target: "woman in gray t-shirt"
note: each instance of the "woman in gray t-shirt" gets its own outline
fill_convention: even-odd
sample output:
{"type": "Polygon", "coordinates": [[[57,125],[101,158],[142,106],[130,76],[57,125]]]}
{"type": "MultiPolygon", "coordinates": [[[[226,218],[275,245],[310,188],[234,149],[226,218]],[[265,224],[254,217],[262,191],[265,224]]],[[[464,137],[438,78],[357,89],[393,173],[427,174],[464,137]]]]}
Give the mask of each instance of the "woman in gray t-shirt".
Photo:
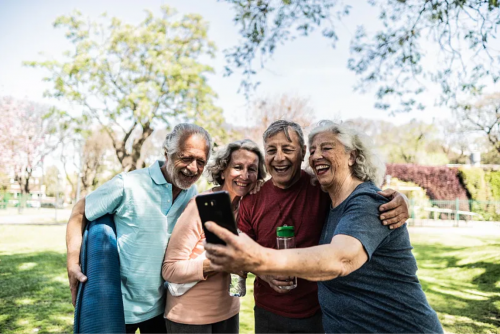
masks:
{"type": "Polygon", "coordinates": [[[324,228],[319,246],[292,250],[274,250],[261,247],[245,236],[237,237],[213,224],[206,226],[227,241],[227,246],[206,245],[207,255],[216,269],[233,270],[237,269],[250,271],[260,274],[289,275],[319,281],[319,300],[323,313],[323,326],[327,333],[362,333],[371,332],[394,333],[442,333],[443,331],[436,314],[429,305],[416,275],[417,267],[406,226],[398,229],[392,229],[381,224],[378,215],[378,207],[387,200],[376,192],[380,190],[374,185],[381,183],[386,167],[369,145],[369,141],[360,134],[344,125],[323,120],[309,135],[310,158],[309,163],[322,189],[329,194],[331,201],[329,216],[324,228]]]}

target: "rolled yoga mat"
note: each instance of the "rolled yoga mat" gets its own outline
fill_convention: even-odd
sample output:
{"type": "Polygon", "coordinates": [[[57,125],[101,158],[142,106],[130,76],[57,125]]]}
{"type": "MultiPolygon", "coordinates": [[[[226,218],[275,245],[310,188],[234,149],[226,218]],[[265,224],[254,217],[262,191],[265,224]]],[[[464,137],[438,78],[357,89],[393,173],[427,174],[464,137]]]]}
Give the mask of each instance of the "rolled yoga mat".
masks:
{"type": "Polygon", "coordinates": [[[121,291],[121,283],[115,224],[111,215],[106,215],[96,220],[88,223],[83,236],[80,258],[82,272],[88,277],[87,281],[79,285],[75,309],[74,328],[74,333],[125,333],[125,324],[123,303],[121,291]]]}

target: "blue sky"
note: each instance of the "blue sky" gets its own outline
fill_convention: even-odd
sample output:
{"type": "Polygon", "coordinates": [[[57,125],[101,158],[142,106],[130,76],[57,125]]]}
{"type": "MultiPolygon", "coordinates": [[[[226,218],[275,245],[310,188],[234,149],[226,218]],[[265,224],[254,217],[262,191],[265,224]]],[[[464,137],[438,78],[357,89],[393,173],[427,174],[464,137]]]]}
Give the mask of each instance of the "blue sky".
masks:
{"type": "MultiPolygon", "coordinates": [[[[42,81],[43,71],[24,67],[20,64],[26,60],[40,60],[39,52],[56,57],[71,47],[64,37],[63,31],[52,28],[52,23],[57,16],[70,13],[75,7],[88,16],[95,17],[104,12],[128,22],[138,22],[144,18],[143,9],[158,10],[163,3],[178,9],[180,14],[193,12],[201,14],[210,24],[209,36],[218,46],[217,57],[208,61],[217,71],[209,79],[210,84],[219,96],[217,103],[223,109],[227,122],[239,125],[246,124],[248,109],[244,97],[236,92],[241,78],[236,74],[228,78],[222,76],[225,62],[221,51],[236,44],[240,38],[232,20],[234,13],[226,2],[211,0],[160,0],[124,1],[108,0],[104,1],[48,0],[41,1],[25,0],[0,0],[0,95],[10,95],[44,101],[42,96],[47,84],[42,81]]],[[[353,91],[356,75],[347,69],[350,38],[360,23],[376,28],[378,23],[373,14],[374,9],[364,1],[356,4],[355,10],[337,29],[340,40],[334,50],[319,32],[307,38],[300,38],[279,48],[273,58],[259,74],[258,79],[261,83],[257,96],[270,96],[287,93],[309,98],[315,110],[314,119],[359,117],[385,119],[399,124],[413,118],[429,121],[449,116],[449,111],[442,107],[433,107],[432,103],[437,95],[428,91],[421,98],[431,106],[425,112],[415,112],[390,117],[387,113],[373,107],[375,100],[373,91],[363,94],[353,91]]]]}

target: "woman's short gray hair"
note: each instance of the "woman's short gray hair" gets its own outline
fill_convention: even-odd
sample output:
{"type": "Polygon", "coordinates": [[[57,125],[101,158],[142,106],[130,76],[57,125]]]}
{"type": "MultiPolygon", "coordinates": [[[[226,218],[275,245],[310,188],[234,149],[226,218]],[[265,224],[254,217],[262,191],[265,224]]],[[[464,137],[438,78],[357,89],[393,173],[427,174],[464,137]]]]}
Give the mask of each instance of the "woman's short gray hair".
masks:
{"type": "Polygon", "coordinates": [[[357,155],[355,163],[351,168],[352,174],[359,179],[363,181],[372,181],[375,185],[380,186],[382,183],[386,168],[385,164],[367,136],[360,132],[343,124],[336,123],[326,120],[322,120],[312,130],[309,135],[308,139],[310,147],[315,136],[324,132],[332,132],[345,148],[346,153],[352,151],[356,151],[357,155]]]}
{"type": "Polygon", "coordinates": [[[219,148],[207,165],[206,170],[208,180],[216,185],[223,185],[224,181],[222,178],[222,174],[229,164],[230,164],[232,153],[238,150],[243,149],[256,154],[259,160],[258,163],[258,172],[257,179],[262,181],[266,177],[266,173],[264,165],[264,160],[263,155],[256,143],[249,139],[240,140],[232,142],[227,145],[219,148]]]}
{"type": "Polygon", "coordinates": [[[207,157],[207,161],[210,156],[212,149],[212,143],[211,138],[207,131],[203,128],[197,125],[189,123],[181,123],[176,125],[172,131],[166,137],[164,141],[163,146],[164,155],[169,159],[177,153],[179,149],[180,140],[188,136],[197,135],[201,136],[205,140],[207,147],[208,152],[207,157]]]}

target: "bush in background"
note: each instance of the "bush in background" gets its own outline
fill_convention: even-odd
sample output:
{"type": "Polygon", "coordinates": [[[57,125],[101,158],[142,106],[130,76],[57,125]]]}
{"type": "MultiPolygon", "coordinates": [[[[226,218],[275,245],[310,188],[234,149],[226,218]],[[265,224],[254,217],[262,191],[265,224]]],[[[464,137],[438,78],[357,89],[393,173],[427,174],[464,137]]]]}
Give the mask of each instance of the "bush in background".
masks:
{"type": "Polygon", "coordinates": [[[486,171],[485,176],[486,181],[489,185],[491,191],[491,195],[493,200],[498,201],[500,200],[500,171],[486,171]]]}
{"type": "Polygon", "coordinates": [[[454,200],[457,198],[460,200],[468,200],[467,193],[460,181],[457,174],[457,169],[444,166],[424,166],[409,164],[387,164],[387,174],[406,182],[412,182],[426,190],[426,192],[430,199],[435,200],[454,200]]]}
{"type": "Polygon", "coordinates": [[[385,185],[384,188],[391,188],[397,191],[404,193],[410,200],[411,217],[417,219],[428,219],[431,214],[423,209],[432,206],[429,196],[426,195],[426,190],[419,186],[414,182],[410,182],[402,181],[397,178],[391,178],[390,183],[385,185]]]}
{"type": "MultiPolygon", "coordinates": [[[[468,194],[468,196],[471,200],[470,210],[483,216],[483,220],[497,220],[500,218],[500,214],[494,204],[488,202],[495,201],[492,191],[491,183],[488,182],[488,173],[490,173],[495,180],[500,182],[500,175],[492,174],[495,172],[486,172],[481,168],[471,168],[463,167],[458,170],[459,171],[458,175],[468,194]]],[[[499,193],[500,189],[497,187],[495,191],[499,193]]]]}

